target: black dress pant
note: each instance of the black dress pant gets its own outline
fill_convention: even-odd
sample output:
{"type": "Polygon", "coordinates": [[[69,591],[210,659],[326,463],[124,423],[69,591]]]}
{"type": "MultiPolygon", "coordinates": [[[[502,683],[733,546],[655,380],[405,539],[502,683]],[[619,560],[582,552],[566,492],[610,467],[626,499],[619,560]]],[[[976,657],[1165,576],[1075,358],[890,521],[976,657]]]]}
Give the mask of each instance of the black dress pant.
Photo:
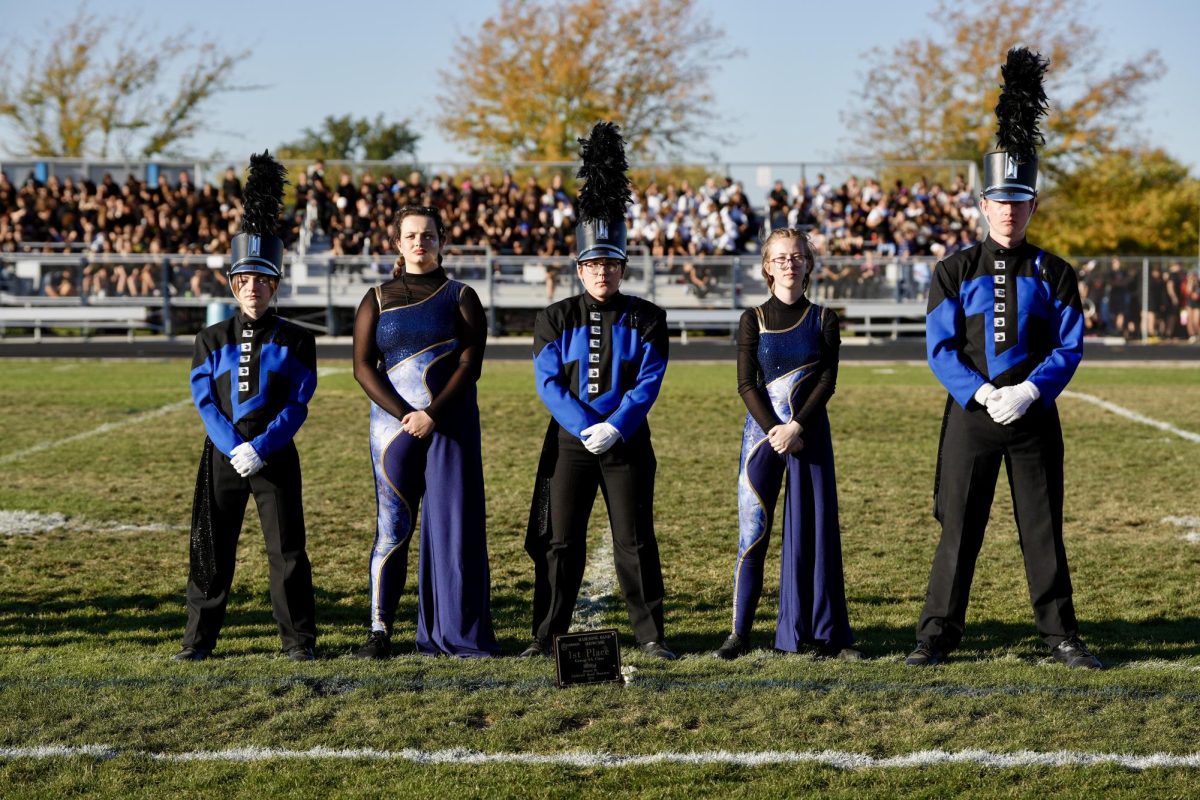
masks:
{"type": "Polygon", "coordinates": [[[558,436],[558,452],[550,479],[550,539],[546,562],[550,601],[544,617],[535,621],[535,635],[541,639],[568,632],[584,573],[588,522],[598,488],[604,495],[613,536],[615,568],[637,643],[662,641],[664,591],[659,553],[653,525],[653,503],[656,463],[648,427],[644,425],[628,442],[620,441],[600,456],[588,452],[580,440],[564,432],[558,436]]]}
{"type": "Polygon", "coordinates": [[[1067,560],[1062,537],[1063,476],[1063,443],[1057,408],[1035,402],[1024,417],[1007,426],[993,422],[985,409],[972,402],[969,411],[952,403],[944,432],[937,504],[942,524],[942,535],[933,560],[925,604],[916,635],[946,653],[957,647],[962,637],[973,573],[989,517],[1001,461],[1006,467],[1036,626],[1045,643],[1051,647],[1078,633],[1067,560]]]}
{"type": "Polygon", "coordinates": [[[237,544],[249,495],[254,494],[267,549],[271,599],[284,650],[299,646],[313,647],[316,637],[315,606],[310,563],[305,550],[306,534],[303,513],[300,462],[294,445],[289,445],[274,455],[262,470],[248,478],[241,478],[227,457],[214,449],[212,460],[214,500],[212,514],[216,575],[207,595],[189,579],[187,589],[188,620],[182,645],[212,650],[215,646],[224,619],[234,572],[237,544]]]}

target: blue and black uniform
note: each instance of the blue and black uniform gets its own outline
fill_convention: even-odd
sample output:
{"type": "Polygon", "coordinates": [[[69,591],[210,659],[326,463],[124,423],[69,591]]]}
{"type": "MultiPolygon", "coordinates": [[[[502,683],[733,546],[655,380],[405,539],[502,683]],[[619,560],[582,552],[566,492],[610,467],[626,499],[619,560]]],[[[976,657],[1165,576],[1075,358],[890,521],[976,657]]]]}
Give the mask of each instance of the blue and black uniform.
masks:
{"type": "Polygon", "coordinates": [[[786,476],[778,615],[774,648],[795,653],[804,645],[816,645],[836,652],[853,644],[844,587],[834,456],[826,405],[835,388],[840,345],[839,323],[836,313],[802,298],[789,306],[774,295],[760,306],[744,312],[738,330],[738,389],[748,410],[742,437],[738,482],[739,529],[738,554],[734,572],[732,633],[748,638],[763,585],[765,556],[780,490],[786,476]],[[772,428],[794,420],[802,426],[803,450],[781,456],[770,446],[767,435],[772,428]]]}
{"type": "Polygon", "coordinates": [[[613,536],[615,565],[636,640],[641,644],[663,641],[663,578],[653,520],[653,501],[656,464],[647,416],[657,397],[667,366],[668,338],[664,311],[646,300],[618,293],[602,304],[586,293],[550,305],[539,313],[535,324],[534,367],[538,394],[552,415],[539,467],[526,548],[535,563],[533,635],[540,641],[568,631],[585,568],[587,524],[598,488],[604,492],[613,536]],[[617,428],[622,439],[601,455],[592,454],[582,444],[582,430],[604,421],[617,428]]]}
{"type": "Polygon", "coordinates": [[[372,630],[391,634],[398,601],[405,586],[410,543],[420,514],[420,537],[416,647],[421,654],[478,657],[498,654],[490,610],[490,584],[480,424],[476,393],[486,342],[486,318],[475,291],[452,279],[440,267],[428,273],[403,275],[367,292],[356,314],[354,356],[356,377],[371,400],[370,445],[377,500],[376,536],[370,559],[370,601],[372,630]],[[431,435],[419,439],[402,430],[402,417],[416,410],[424,410],[436,423],[431,435]]]}
{"type": "Polygon", "coordinates": [[[249,495],[254,495],[266,543],[272,604],[285,650],[314,646],[316,631],[311,566],[307,555],[300,462],[293,440],[304,421],[317,384],[315,346],[313,334],[269,311],[256,321],[241,313],[207,328],[196,336],[190,381],[193,399],[207,433],[194,513],[194,532],[198,514],[204,517],[200,525],[210,531],[210,548],[201,556],[193,540],[192,570],[187,589],[188,619],[183,646],[211,652],[222,626],[234,570],[237,544],[249,495]],[[259,472],[243,479],[230,463],[231,451],[248,441],[266,464],[259,472]]]}
{"type": "Polygon", "coordinates": [[[961,640],[975,564],[987,524],[1001,461],[1006,463],[1035,620],[1041,636],[1051,648],[1078,634],[1071,584],[1062,535],[1063,479],[1063,440],[1055,400],[1066,387],[1082,357],[1083,320],[1076,273],[1066,261],[1027,242],[1006,249],[990,238],[981,244],[954,254],[938,264],[929,293],[926,340],[929,366],[949,393],[940,444],[933,510],[943,531],[932,566],[925,606],[917,630],[918,638],[944,653],[953,650],[961,640]],[[973,398],[986,381],[999,389],[1029,380],[1041,393],[1025,415],[1008,425],[997,424],[973,398]]]}

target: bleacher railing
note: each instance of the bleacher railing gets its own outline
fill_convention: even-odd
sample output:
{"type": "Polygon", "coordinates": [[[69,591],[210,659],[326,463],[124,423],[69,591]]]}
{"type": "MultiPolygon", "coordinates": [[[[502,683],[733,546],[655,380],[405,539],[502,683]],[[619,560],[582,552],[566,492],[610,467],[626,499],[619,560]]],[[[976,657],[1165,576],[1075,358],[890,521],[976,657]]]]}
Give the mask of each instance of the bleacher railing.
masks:
{"type": "MultiPolygon", "coordinates": [[[[179,328],[180,309],[233,305],[221,278],[229,265],[227,257],[95,254],[87,253],[0,253],[0,305],[43,306],[111,305],[140,306],[160,311],[163,330],[170,336],[179,328]],[[139,296],[109,296],[83,293],[84,275],[102,266],[114,270],[118,265],[128,270],[149,267],[154,270],[154,294],[139,296]],[[70,297],[47,297],[46,289],[65,280],[74,288],[70,297]]],[[[1173,329],[1178,336],[1189,324],[1182,318],[1177,327],[1163,316],[1187,311],[1188,302],[1174,301],[1169,283],[1180,284],[1188,273],[1200,274],[1197,258],[1105,257],[1076,259],[1089,333],[1144,340],[1173,329]]],[[[655,256],[632,252],[622,288],[669,309],[747,309],[769,297],[758,256],[655,256]]],[[[869,256],[819,258],[808,293],[814,301],[852,312],[851,317],[921,319],[936,258],[869,256]]],[[[494,334],[505,334],[505,310],[535,310],[580,291],[573,258],[527,255],[498,255],[483,248],[458,248],[444,259],[448,274],[474,288],[488,312],[494,334]]],[[[368,288],[391,278],[394,255],[338,256],[323,254],[290,260],[277,298],[280,306],[305,319],[316,331],[337,335],[349,332],[341,321],[359,304],[368,288]]]]}

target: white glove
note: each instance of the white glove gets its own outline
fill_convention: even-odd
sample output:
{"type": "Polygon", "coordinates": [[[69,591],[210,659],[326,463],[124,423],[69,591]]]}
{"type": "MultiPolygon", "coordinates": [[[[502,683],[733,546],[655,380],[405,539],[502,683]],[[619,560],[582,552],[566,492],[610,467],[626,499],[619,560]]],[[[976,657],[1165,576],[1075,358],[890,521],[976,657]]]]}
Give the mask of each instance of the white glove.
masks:
{"type": "Polygon", "coordinates": [[[996,391],[996,387],[986,381],[974,394],[974,400],[981,406],[986,406],[988,397],[996,391]]]}
{"type": "Polygon", "coordinates": [[[602,422],[581,430],[583,444],[588,451],[598,455],[607,451],[618,441],[622,438],[618,430],[612,425],[606,422],[602,422]]]}
{"type": "Polygon", "coordinates": [[[992,420],[1002,425],[1008,425],[1020,418],[1027,412],[1032,403],[1040,397],[1040,392],[1032,382],[1026,381],[1012,387],[1005,387],[998,389],[988,397],[987,408],[992,420]]]}
{"type": "Polygon", "coordinates": [[[241,477],[247,478],[261,470],[265,463],[249,442],[245,442],[231,451],[231,464],[241,477]]]}

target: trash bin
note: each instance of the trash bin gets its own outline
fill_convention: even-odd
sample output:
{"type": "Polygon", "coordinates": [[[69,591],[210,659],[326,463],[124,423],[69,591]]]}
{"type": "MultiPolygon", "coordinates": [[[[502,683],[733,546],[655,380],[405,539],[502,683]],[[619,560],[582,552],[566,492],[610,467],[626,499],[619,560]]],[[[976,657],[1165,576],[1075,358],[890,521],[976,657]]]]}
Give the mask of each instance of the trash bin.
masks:
{"type": "Polygon", "coordinates": [[[210,326],[223,321],[231,317],[235,313],[233,304],[224,302],[209,302],[206,307],[206,326],[210,326]]]}

